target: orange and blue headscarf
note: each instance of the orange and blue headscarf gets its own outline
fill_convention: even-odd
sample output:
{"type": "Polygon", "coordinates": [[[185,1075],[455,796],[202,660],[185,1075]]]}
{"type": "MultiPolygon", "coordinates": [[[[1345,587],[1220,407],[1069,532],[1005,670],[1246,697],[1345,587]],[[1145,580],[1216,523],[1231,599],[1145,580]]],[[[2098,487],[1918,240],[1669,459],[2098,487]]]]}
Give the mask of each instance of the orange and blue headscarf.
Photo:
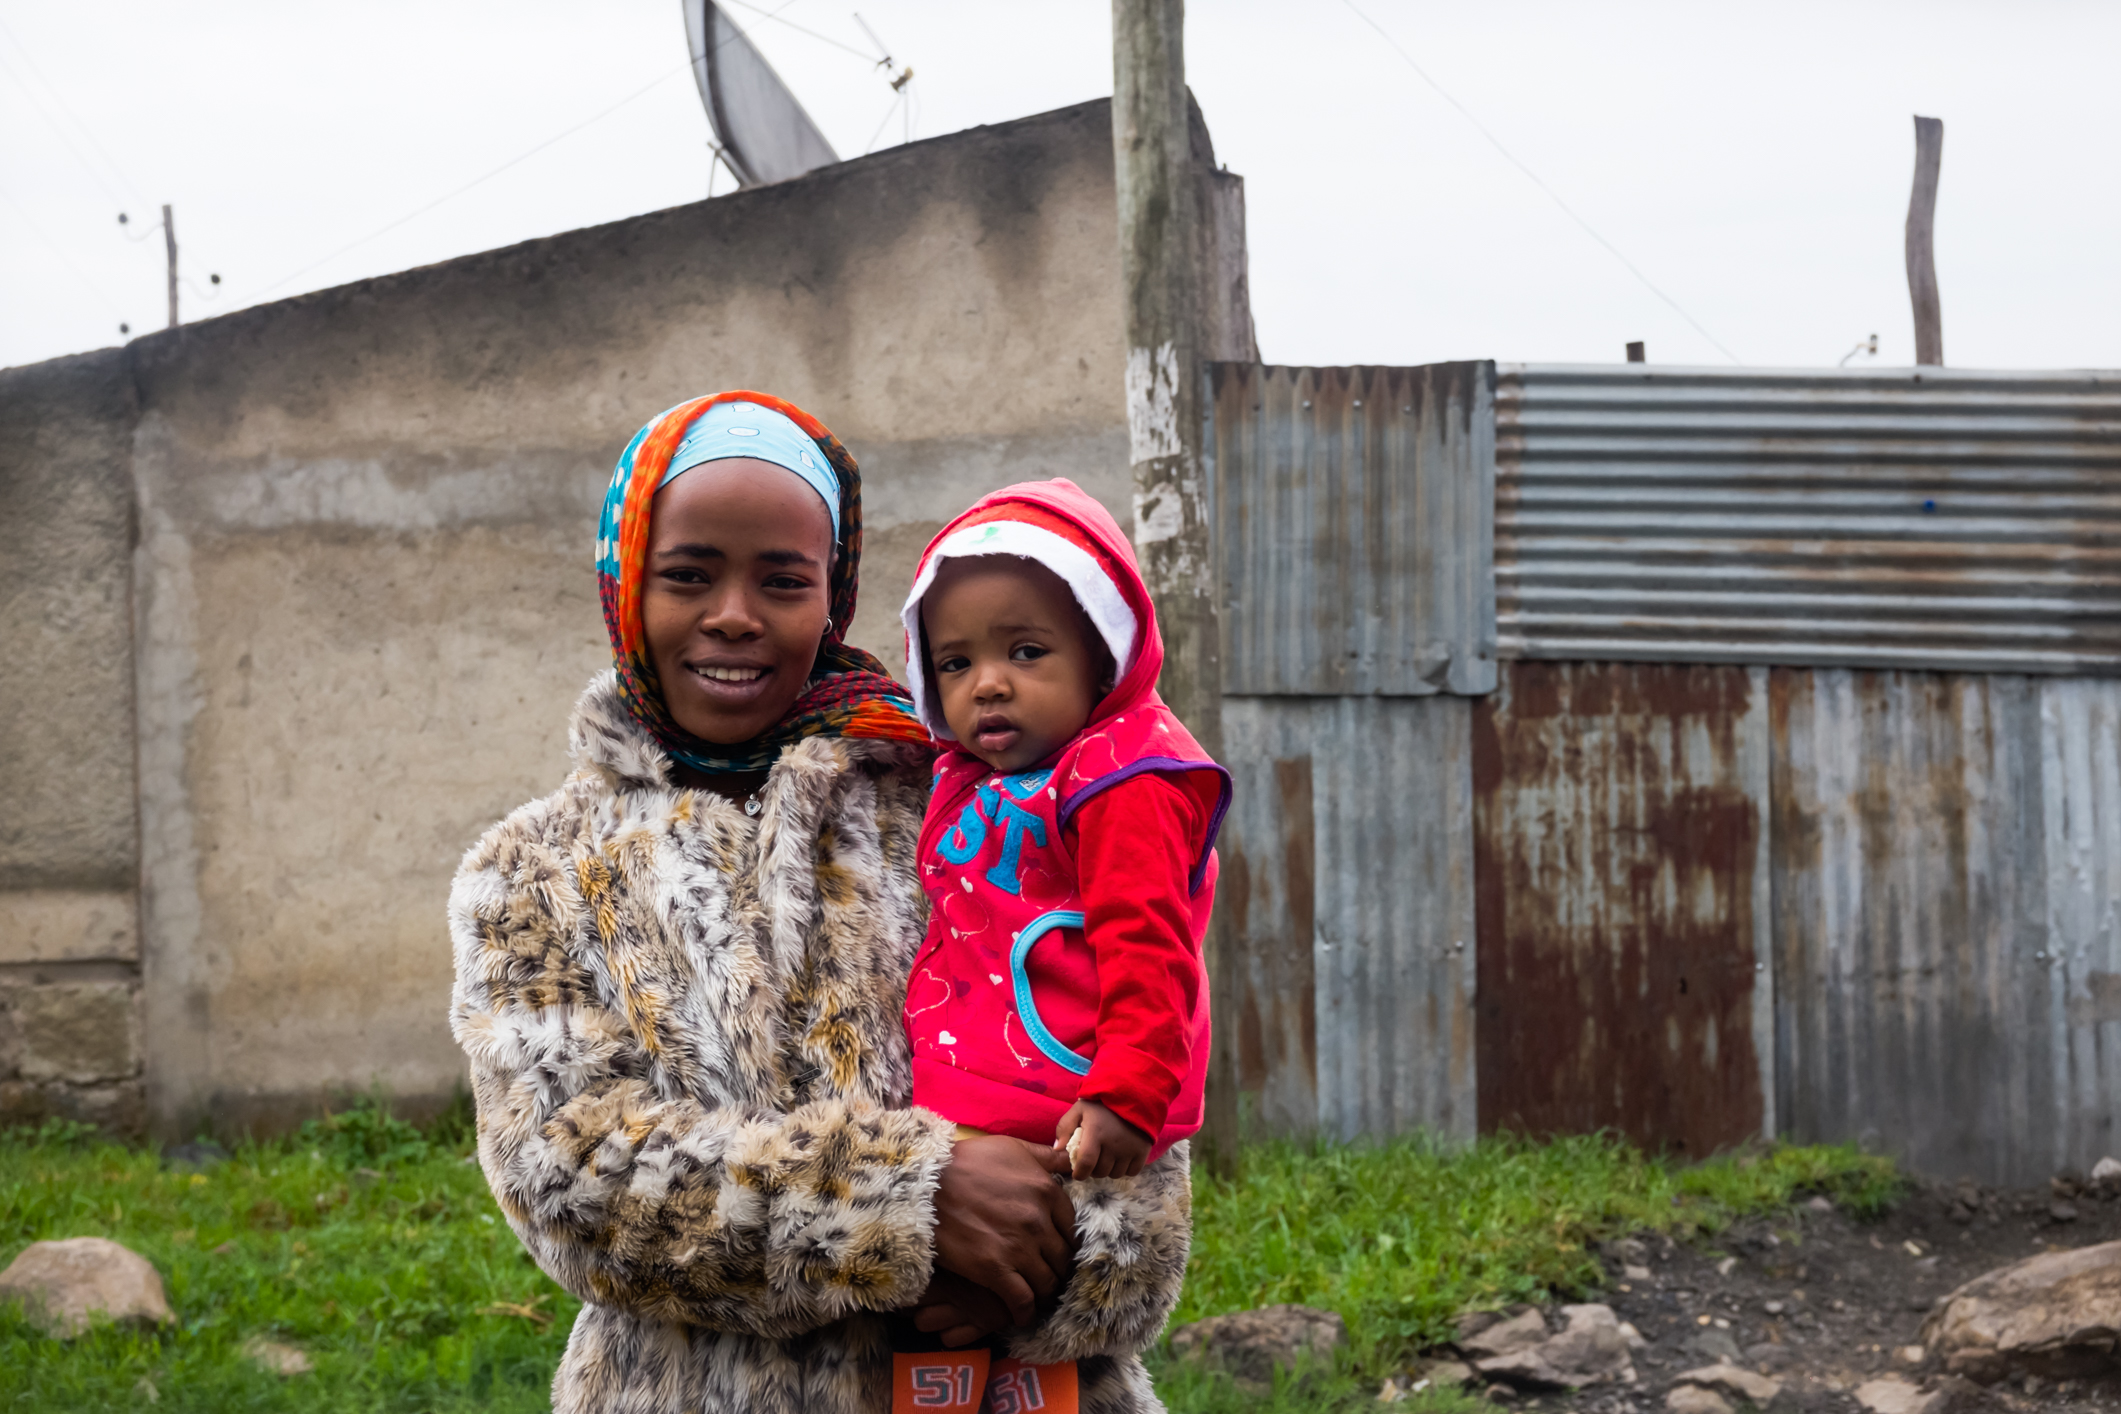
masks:
{"type": "MultiPolygon", "coordinates": [[[[907,690],[888,675],[876,657],[843,641],[856,607],[862,534],[859,468],[853,458],[827,428],[795,405],[763,393],[735,390],[689,401],[664,412],[637,432],[619,458],[598,520],[597,561],[600,597],[622,696],[631,714],[678,761],[709,774],[745,774],[770,768],[786,746],[816,735],[929,742],[907,690]],[[827,483],[821,469],[807,464],[787,467],[819,490],[836,483],[837,503],[827,502],[835,523],[837,554],[828,585],[830,624],[808,684],[778,725],[752,741],[729,745],[710,743],[691,735],[671,717],[646,643],[641,601],[653,499],[696,424],[713,408],[732,403],[751,404],[788,418],[809,439],[833,478],[827,483]]],[[[780,462],[775,447],[756,444],[742,454],[780,462]]]]}

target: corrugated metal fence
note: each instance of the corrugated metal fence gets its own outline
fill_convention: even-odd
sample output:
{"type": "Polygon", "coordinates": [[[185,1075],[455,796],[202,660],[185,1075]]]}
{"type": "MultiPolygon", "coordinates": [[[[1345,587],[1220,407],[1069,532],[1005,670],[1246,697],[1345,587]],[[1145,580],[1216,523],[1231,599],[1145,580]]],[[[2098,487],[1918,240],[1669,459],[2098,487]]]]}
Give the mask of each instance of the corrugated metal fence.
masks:
{"type": "Polygon", "coordinates": [[[1943,370],[1845,373],[1499,365],[1496,377],[1496,601],[1502,652],[1513,657],[1899,667],[2052,673],[2121,671],[2121,376],[1943,370]]]}
{"type": "Polygon", "coordinates": [[[1212,368],[1209,443],[1228,602],[1226,735],[1240,783],[1225,890],[1246,953],[1242,1072],[1268,1128],[1338,1134],[1615,1127],[1645,1142],[1704,1152],[1757,1132],[1875,1143],[1927,1172],[2026,1182],[2121,1143],[2121,576],[2121,379],[2112,375],[1800,374],[1454,364],[1422,369],[1212,368]]]}

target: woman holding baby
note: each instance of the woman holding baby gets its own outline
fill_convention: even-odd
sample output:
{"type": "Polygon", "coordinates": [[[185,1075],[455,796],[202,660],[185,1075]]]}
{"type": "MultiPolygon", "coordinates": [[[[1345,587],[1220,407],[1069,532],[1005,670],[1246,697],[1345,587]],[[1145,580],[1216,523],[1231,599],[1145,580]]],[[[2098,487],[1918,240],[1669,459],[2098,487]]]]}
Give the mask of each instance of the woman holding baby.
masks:
{"type": "Polygon", "coordinates": [[[1160,1408],[1139,1360],[1178,1300],[1190,1232],[1185,1136],[1198,1126],[1207,1011],[1197,963],[1226,779],[1153,697],[1161,641],[1118,527],[1064,481],[990,496],[932,545],[908,613],[916,697],[843,639],[854,609],[862,538],[856,462],[815,418],[780,400],[747,391],[682,403],[641,429],[622,453],[599,521],[596,566],[615,660],[576,704],[567,781],[498,824],[465,858],[450,898],[454,1032],[470,1058],[483,1170],[512,1227],[541,1267],[584,1302],[554,1384],[557,1411],[846,1411],[1035,1407],[1144,1412],[1160,1408]]]}

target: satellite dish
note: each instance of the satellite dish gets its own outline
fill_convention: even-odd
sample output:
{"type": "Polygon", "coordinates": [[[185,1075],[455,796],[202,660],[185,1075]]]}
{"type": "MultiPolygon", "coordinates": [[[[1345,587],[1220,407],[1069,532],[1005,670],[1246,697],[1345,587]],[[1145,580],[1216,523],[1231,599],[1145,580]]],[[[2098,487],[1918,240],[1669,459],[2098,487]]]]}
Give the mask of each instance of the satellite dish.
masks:
{"type": "Polygon", "coordinates": [[[713,0],[682,0],[694,73],[721,155],[742,187],[786,180],[840,160],[806,112],[753,44],[713,0]]]}

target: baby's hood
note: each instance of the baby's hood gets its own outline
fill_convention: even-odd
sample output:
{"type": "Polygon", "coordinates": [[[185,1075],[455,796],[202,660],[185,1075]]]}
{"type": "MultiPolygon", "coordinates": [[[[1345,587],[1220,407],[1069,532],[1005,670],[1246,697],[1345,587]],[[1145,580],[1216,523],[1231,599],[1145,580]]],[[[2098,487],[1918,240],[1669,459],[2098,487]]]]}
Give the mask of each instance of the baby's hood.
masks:
{"type": "Polygon", "coordinates": [[[922,722],[939,741],[954,742],[933,683],[928,678],[922,644],[921,605],[944,559],[1010,553],[1038,562],[1066,582],[1112,654],[1118,676],[1113,689],[1094,710],[1088,726],[1145,704],[1161,705],[1154,689],[1164,658],[1160,630],[1130,542],[1104,506],[1068,479],[1056,479],[1012,485],[987,495],[946,525],[925,548],[901,616],[907,643],[907,677],[922,722]]]}

